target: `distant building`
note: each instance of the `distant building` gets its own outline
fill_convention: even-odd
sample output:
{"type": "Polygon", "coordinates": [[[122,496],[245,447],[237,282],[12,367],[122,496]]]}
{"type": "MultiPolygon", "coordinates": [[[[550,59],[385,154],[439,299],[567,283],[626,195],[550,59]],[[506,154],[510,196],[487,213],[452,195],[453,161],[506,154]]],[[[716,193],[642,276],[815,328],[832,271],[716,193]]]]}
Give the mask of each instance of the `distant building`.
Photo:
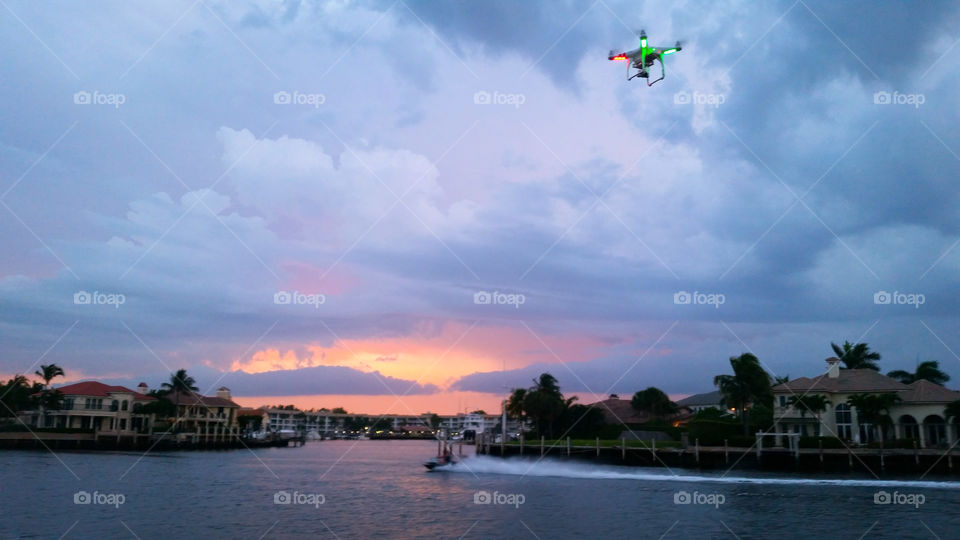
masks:
{"type": "Polygon", "coordinates": [[[801,377],[773,387],[775,427],[777,434],[792,433],[814,436],[835,436],[853,443],[868,443],[878,439],[878,430],[859,420],[857,409],[846,403],[850,396],[861,394],[894,393],[900,397],[900,402],[890,408],[889,415],[892,421],[892,432],[885,438],[916,439],[921,447],[944,447],[957,440],[960,425],[946,423],[944,409],[947,404],[960,399],[960,393],[925,380],[905,384],[871,369],[841,369],[839,358],[827,358],[828,372],[815,378],[801,377]],[[802,395],[824,395],[829,402],[828,408],[817,416],[810,413],[801,414],[800,410],[790,406],[790,397],[802,395]]]}
{"type": "Polygon", "coordinates": [[[28,426],[39,428],[90,429],[97,435],[126,436],[138,434],[149,434],[152,428],[151,415],[139,414],[139,409],[143,404],[155,400],[155,398],[122,386],[113,386],[95,381],[85,381],[67,385],[57,388],[64,396],[61,410],[34,410],[21,412],[20,418],[28,426]]]}
{"type": "MultiPolygon", "coordinates": [[[[607,399],[587,405],[597,408],[603,412],[605,423],[614,425],[623,424],[642,424],[653,420],[654,416],[647,413],[636,410],[632,405],[632,400],[613,398],[607,399]]],[[[676,414],[668,416],[664,419],[671,422],[679,421],[687,418],[691,416],[690,411],[681,408],[676,414]]]]}
{"type": "Polygon", "coordinates": [[[714,408],[723,411],[727,410],[722,402],[723,396],[719,390],[693,395],[676,402],[678,406],[688,408],[691,412],[695,414],[705,409],[714,408]]]}

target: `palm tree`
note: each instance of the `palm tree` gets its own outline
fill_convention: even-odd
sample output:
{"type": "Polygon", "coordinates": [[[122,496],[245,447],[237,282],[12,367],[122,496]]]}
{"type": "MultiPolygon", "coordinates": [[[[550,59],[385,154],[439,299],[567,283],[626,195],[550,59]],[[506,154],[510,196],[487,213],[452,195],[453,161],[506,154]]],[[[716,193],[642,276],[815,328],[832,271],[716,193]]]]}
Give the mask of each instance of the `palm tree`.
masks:
{"type": "Polygon", "coordinates": [[[817,418],[817,436],[819,436],[821,427],[821,421],[820,414],[825,411],[830,403],[829,399],[825,396],[819,395],[798,395],[791,396],[788,400],[789,405],[800,411],[801,419],[805,418],[805,414],[809,412],[817,418]]]}
{"type": "Polygon", "coordinates": [[[165,394],[174,393],[176,397],[174,401],[174,407],[176,420],[174,425],[179,425],[179,396],[184,392],[190,394],[198,391],[195,380],[187,374],[186,369],[179,369],[176,373],[172,374],[169,382],[165,382],[161,384],[165,394]]]}
{"type": "Polygon", "coordinates": [[[524,407],[524,402],[526,394],[526,389],[522,388],[517,388],[512,390],[510,397],[508,399],[506,407],[508,415],[518,419],[523,420],[525,412],[524,407]]]}
{"type": "Polygon", "coordinates": [[[713,382],[723,396],[723,402],[728,406],[734,406],[742,420],[745,435],[749,434],[747,409],[750,404],[772,402],[772,396],[770,380],[769,376],[759,363],[758,359],[752,353],[744,353],[739,356],[730,358],[730,362],[734,375],[716,375],[713,382]]]}
{"type": "Polygon", "coordinates": [[[881,354],[869,350],[869,346],[865,343],[852,344],[848,341],[845,341],[842,347],[836,344],[831,342],[831,346],[834,352],[837,356],[844,364],[847,369],[870,369],[879,371],[879,367],[875,363],[881,359],[881,354]]]}
{"type": "Polygon", "coordinates": [[[887,393],[876,393],[854,394],[849,397],[847,403],[856,408],[859,421],[868,424],[881,427],[879,431],[882,442],[887,427],[892,423],[889,413],[892,406],[901,401],[900,396],[892,392],[887,393]]]}
{"type": "Polygon", "coordinates": [[[944,415],[947,421],[953,420],[955,422],[960,422],[960,400],[956,400],[946,405],[945,408],[944,415]]]}
{"type": "Polygon", "coordinates": [[[631,403],[632,407],[637,411],[647,413],[656,418],[661,419],[677,411],[677,405],[661,390],[655,387],[650,387],[644,390],[636,392],[633,396],[631,403]]]}
{"type": "Polygon", "coordinates": [[[921,380],[926,380],[943,386],[951,378],[947,374],[940,370],[938,361],[926,361],[918,363],[913,374],[904,370],[895,370],[888,373],[887,376],[896,379],[905,384],[909,384],[921,380]]]}
{"type": "Polygon", "coordinates": [[[783,376],[778,376],[774,377],[774,384],[777,385],[789,382],[790,378],[788,374],[783,376]]]}
{"type": "Polygon", "coordinates": [[[49,365],[40,365],[41,369],[36,371],[35,374],[39,376],[43,379],[45,387],[49,387],[51,380],[58,376],[64,376],[65,374],[63,369],[55,364],[51,364],[49,365]]]}
{"type": "Polygon", "coordinates": [[[557,379],[548,373],[542,373],[538,379],[534,379],[534,385],[524,392],[522,410],[536,421],[537,433],[552,436],[554,421],[559,418],[572,401],[564,399],[559,387],[557,379]]]}

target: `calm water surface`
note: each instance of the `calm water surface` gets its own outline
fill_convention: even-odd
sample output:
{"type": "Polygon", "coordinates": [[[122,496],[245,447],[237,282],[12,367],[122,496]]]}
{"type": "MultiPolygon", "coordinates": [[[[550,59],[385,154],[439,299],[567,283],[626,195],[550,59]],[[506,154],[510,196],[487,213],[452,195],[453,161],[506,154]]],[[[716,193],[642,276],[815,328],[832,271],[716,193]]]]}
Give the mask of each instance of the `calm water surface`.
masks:
{"type": "Polygon", "coordinates": [[[884,481],[830,477],[828,482],[736,471],[727,475],[676,470],[677,478],[664,469],[622,468],[567,461],[520,462],[473,456],[452,471],[427,473],[420,463],[435,452],[435,443],[409,441],[323,441],[296,448],[195,452],[153,453],[1,452],[0,457],[0,538],[482,538],[774,538],[960,538],[960,483],[884,481]],[[905,504],[874,504],[875,493],[882,490],[905,504]],[[90,494],[91,504],[75,504],[78,491],[90,494]],[[689,504],[675,504],[677,500],[696,500],[689,504]]]}

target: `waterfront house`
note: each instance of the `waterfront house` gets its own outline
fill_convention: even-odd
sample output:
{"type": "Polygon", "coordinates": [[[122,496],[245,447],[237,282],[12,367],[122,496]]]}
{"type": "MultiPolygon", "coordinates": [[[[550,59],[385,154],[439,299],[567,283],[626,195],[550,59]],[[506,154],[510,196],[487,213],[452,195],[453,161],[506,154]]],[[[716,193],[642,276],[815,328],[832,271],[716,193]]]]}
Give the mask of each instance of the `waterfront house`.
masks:
{"type": "MultiPolygon", "coordinates": [[[[202,437],[206,440],[219,440],[238,435],[237,412],[241,407],[231,400],[230,390],[225,387],[220,387],[215,396],[204,396],[192,391],[170,391],[166,396],[176,407],[176,417],[177,426],[174,431],[180,434],[180,438],[192,438],[197,441],[202,437]]],[[[145,384],[142,391],[146,391],[145,384]]]]}
{"type": "Polygon", "coordinates": [[[779,445],[784,433],[797,433],[803,436],[834,436],[855,444],[875,442],[880,436],[879,429],[860,420],[856,407],[849,405],[848,400],[852,395],[895,393],[901,400],[890,407],[889,414],[891,422],[884,439],[914,439],[920,447],[944,447],[955,441],[960,432],[956,423],[946,423],[945,406],[960,398],[960,393],[926,380],[905,384],[871,369],[841,369],[839,358],[827,358],[828,369],[826,373],[813,378],[801,377],[773,387],[775,428],[779,445]],[[823,395],[828,401],[826,410],[817,414],[803,412],[790,405],[790,397],[823,395]]]}
{"type": "MultiPolygon", "coordinates": [[[[138,434],[149,434],[152,428],[152,415],[140,414],[139,410],[142,405],[156,399],[143,392],[135,391],[125,387],[109,385],[95,381],[84,381],[63,386],[57,388],[63,396],[63,402],[60,410],[33,410],[20,412],[20,419],[28,426],[38,428],[52,428],[92,430],[96,436],[132,437],[138,434]]],[[[145,384],[141,383],[141,387],[145,389],[145,384]]]]}
{"type": "MultiPolygon", "coordinates": [[[[605,423],[613,425],[632,425],[643,424],[655,419],[654,416],[646,412],[639,411],[633,407],[631,400],[614,397],[610,398],[590,404],[587,406],[597,408],[602,411],[605,423]]],[[[677,422],[685,420],[692,416],[691,411],[687,408],[683,407],[679,407],[677,413],[668,416],[663,419],[672,422],[677,422]]]]}

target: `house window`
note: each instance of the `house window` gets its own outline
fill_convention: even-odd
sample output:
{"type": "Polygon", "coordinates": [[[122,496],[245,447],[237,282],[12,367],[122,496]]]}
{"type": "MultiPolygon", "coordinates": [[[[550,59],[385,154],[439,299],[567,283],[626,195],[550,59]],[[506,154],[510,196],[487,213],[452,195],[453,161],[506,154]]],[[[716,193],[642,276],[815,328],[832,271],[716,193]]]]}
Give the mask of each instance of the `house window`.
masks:
{"type": "Polygon", "coordinates": [[[785,407],[787,401],[786,396],[782,395],[780,396],[779,397],[779,403],[780,407],[785,407]]]}
{"type": "Polygon", "coordinates": [[[121,404],[121,410],[123,411],[127,411],[128,409],[128,402],[127,400],[123,400],[121,404]]]}
{"type": "Polygon", "coordinates": [[[849,404],[843,403],[835,406],[835,415],[837,427],[837,436],[842,439],[848,440],[852,439],[852,416],[849,404]]]}
{"type": "Polygon", "coordinates": [[[126,423],[127,425],[126,419],[120,419],[120,430],[126,430],[126,423]]]}

